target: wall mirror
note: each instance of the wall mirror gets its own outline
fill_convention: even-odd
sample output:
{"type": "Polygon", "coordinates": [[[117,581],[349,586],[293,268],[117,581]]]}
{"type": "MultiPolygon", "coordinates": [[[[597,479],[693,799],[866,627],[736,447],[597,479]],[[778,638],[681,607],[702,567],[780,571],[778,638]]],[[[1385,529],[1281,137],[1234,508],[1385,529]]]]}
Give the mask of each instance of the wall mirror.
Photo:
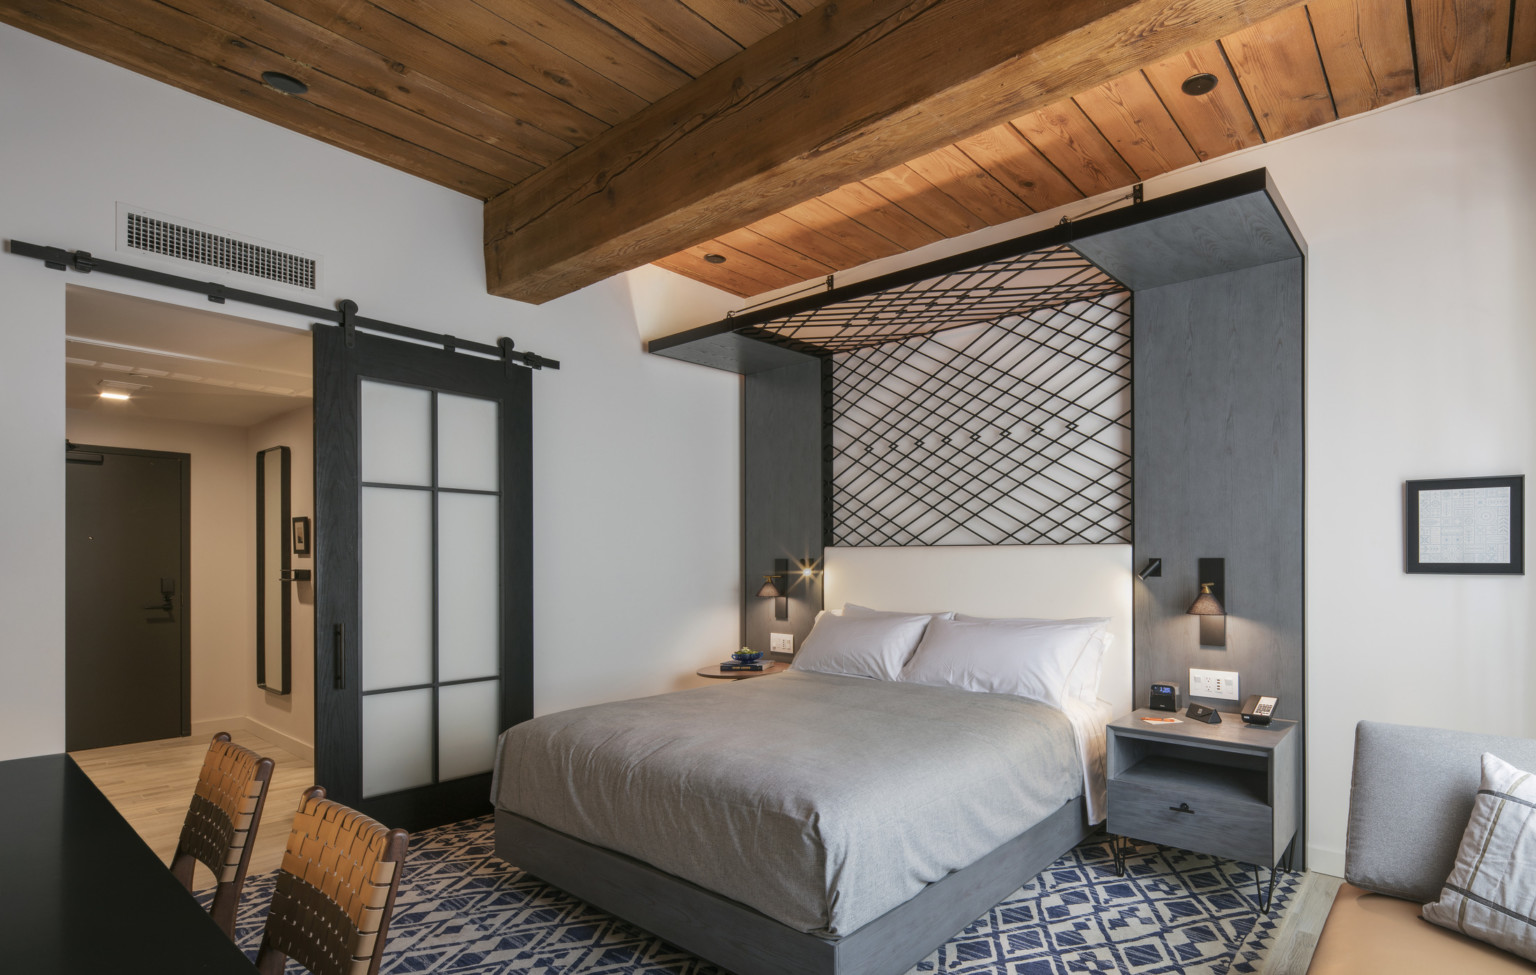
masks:
{"type": "Polygon", "coordinates": [[[256,456],[256,599],[257,685],[270,692],[287,695],[290,691],[291,635],[290,588],[292,584],[289,541],[290,512],[290,449],[285,445],[259,451],[256,456]]]}

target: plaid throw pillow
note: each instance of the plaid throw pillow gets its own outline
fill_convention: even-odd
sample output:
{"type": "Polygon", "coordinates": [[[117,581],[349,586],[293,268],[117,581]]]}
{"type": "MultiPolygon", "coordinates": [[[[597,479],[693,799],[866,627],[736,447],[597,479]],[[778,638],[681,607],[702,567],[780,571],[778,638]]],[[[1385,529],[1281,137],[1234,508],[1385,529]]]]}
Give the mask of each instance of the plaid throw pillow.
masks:
{"type": "Polygon", "coordinates": [[[1438,901],[1423,907],[1424,919],[1536,961],[1536,775],[1517,769],[1489,753],[1483,753],[1481,786],[1452,871],[1438,901]]]}

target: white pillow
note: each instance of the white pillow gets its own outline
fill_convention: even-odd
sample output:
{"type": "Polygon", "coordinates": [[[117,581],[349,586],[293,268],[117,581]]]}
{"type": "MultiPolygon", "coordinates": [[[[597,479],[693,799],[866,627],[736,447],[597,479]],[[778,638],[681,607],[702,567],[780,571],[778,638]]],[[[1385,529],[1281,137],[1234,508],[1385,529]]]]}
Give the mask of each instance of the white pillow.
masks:
{"type": "Polygon", "coordinates": [[[895,680],[921,639],[930,619],[927,615],[852,617],[828,614],[818,620],[793,659],[791,669],[814,672],[895,680]]]}
{"type": "Polygon", "coordinates": [[[1489,753],[1483,753],[1480,788],[1451,873],[1437,902],[1423,906],[1424,919],[1483,941],[1536,962],[1536,926],[1531,920],[1536,914],[1536,850],[1531,839],[1536,830],[1536,776],[1516,768],[1489,753]]]}
{"type": "Polygon", "coordinates": [[[891,617],[920,615],[926,615],[936,618],[951,619],[956,615],[950,611],[934,614],[923,614],[898,611],[882,611],[846,602],[840,615],[852,618],[891,617]]]}
{"type": "Polygon", "coordinates": [[[1113,640],[1113,636],[1107,629],[1109,618],[1102,617],[1061,620],[1034,619],[1030,618],[1004,619],[977,617],[956,613],[953,618],[958,621],[979,622],[1024,623],[1039,622],[1090,623],[1096,624],[1082,652],[1074,663],[1068,678],[1068,695],[1089,704],[1096,702],[1101,681],[1103,660],[1113,640]]]}
{"type": "Polygon", "coordinates": [[[1056,621],[1034,620],[964,621],[935,619],[928,627],[923,640],[899,676],[902,681],[1026,697],[1061,709],[1069,693],[1068,679],[1098,621],[1056,621]]]}

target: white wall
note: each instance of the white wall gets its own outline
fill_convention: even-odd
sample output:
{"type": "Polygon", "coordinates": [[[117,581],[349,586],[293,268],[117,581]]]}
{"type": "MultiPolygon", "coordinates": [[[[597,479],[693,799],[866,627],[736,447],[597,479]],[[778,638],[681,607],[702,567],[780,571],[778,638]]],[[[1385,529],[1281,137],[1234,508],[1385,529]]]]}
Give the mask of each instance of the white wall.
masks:
{"type": "Polygon", "coordinates": [[[254,503],[254,462],[247,463],[247,432],[245,428],[114,415],[103,409],[66,411],[66,433],[74,443],[187,453],[191,455],[190,556],[187,605],[190,616],[191,668],[191,719],[194,725],[247,712],[246,678],[254,680],[254,662],[248,670],[244,665],[254,643],[254,617],[252,532],[254,503]]]}
{"type": "MultiPolygon", "coordinates": [[[[359,301],[363,314],[487,341],[509,334],[520,347],[562,360],[565,369],[534,377],[536,707],[540,712],[693,683],[693,670],[735,645],[738,630],[739,380],[734,376],[644,354],[639,328],[666,333],[679,315],[732,306],[731,298],[691,282],[617,278],[544,306],[528,306],[485,295],[479,202],[4,26],[0,28],[0,236],[111,254],[115,203],[123,201],[324,256],[324,303],[345,297],[359,301]]],[[[0,759],[63,749],[63,589],[64,289],[66,281],[205,308],[205,299],[103,276],[49,271],[37,262],[0,253],[0,356],[7,378],[0,386],[0,498],[0,759]]],[[[304,320],[231,304],[232,314],[297,326],[304,320]]]]}

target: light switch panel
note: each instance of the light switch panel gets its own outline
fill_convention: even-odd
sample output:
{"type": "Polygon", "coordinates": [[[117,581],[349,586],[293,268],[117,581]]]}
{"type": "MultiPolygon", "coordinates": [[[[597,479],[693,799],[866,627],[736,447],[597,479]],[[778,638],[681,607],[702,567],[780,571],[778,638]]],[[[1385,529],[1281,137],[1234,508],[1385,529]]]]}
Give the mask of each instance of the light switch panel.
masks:
{"type": "Polygon", "coordinates": [[[794,651],[794,639],[793,634],[779,633],[770,633],[770,652],[791,655],[794,651]]]}

